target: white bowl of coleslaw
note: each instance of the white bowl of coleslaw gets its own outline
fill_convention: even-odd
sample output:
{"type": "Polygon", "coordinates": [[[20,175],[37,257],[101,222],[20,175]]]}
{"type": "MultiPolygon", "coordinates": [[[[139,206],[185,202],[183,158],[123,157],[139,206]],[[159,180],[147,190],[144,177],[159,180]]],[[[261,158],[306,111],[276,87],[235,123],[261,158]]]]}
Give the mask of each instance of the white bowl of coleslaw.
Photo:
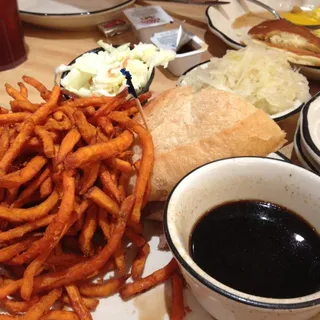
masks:
{"type": "Polygon", "coordinates": [[[61,75],[59,83],[68,93],[83,97],[92,96],[115,96],[126,87],[126,79],[119,70],[125,68],[132,76],[132,83],[138,95],[148,91],[154,76],[154,68],[159,65],[166,67],[169,61],[172,61],[175,57],[174,51],[159,49],[151,44],[139,44],[131,47],[129,43],[115,47],[100,40],[98,43],[100,47],[88,51],[80,55],[67,65],[61,65],[56,68],[56,75],[61,75]]]}

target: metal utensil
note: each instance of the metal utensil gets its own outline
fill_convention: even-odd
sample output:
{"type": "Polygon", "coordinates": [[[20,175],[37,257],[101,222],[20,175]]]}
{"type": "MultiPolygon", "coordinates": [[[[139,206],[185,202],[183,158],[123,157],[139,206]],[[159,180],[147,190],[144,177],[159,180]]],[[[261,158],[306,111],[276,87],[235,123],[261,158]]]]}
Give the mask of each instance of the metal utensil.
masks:
{"type": "Polygon", "coordinates": [[[151,0],[149,1],[153,1],[157,2],[159,1],[168,2],[172,2],[188,4],[209,5],[213,6],[229,4],[231,3],[228,1],[209,0],[168,0],[151,0]]]}
{"type": "Polygon", "coordinates": [[[278,12],[274,9],[270,7],[264,3],[260,2],[262,1],[254,0],[246,0],[248,1],[258,5],[262,7],[271,13],[272,13],[275,18],[279,20],[280,19],[282,19],[278,12]]]}

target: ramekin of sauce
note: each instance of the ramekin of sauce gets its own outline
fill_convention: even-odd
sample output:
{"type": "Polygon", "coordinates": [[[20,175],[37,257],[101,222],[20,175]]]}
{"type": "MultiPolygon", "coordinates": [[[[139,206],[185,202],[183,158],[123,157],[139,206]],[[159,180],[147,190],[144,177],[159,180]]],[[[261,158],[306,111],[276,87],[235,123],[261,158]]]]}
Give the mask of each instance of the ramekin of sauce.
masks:
{"type": "Polygon", "coordinates": [[[180,265],[182,273],[195,296],[205,309],[218,320],[232,319],[243,320],[267,319],[296,320],[309,319],[320,311],[320,177],[304,169],[287,162],[268,158],[250,157],[240,157],[220,160],[204,165],[185,176],[176,186],[168,198],[165,211],[164,226],[166,236],[169,246],[180,265]]]}

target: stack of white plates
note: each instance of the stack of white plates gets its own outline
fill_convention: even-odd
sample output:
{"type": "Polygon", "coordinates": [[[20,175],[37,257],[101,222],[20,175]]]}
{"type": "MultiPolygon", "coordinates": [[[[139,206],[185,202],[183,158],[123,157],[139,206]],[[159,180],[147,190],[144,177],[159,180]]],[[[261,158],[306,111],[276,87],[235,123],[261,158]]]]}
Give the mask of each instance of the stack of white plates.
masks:
{"type": "Polygon", "coordinates": [[[307,102],[303,108],[301,113],[299,123],[296,132],[294,140],[294,148],[297,156],[299,160],[303,167],[307,169],[316,173],[320,173],[320,92],[318,92],[311,100],[307,102]]]}

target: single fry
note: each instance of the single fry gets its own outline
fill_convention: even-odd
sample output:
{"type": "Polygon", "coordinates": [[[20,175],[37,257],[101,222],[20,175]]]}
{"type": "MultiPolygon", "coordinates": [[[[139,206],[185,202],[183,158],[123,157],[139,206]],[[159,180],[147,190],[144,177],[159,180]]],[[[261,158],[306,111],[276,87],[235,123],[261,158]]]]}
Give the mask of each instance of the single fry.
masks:
{"type": "Polygon", "coordinates": [[[6,247],[0,249],[0,262],[2,262],[10,260],[15,256],[21,252],[27,249],[32,243],[38,239],[40,238],[38,237],[30,237],[26,239],[6,247]]]}
{"type": "Polygon", "coordinates": [[[88,190],[90,188],[94,185],[98,177],[100,168],[100,160],[89,165],[86,165],[83,169],[84,174],[83,175],[79,182],[79,189],[78,193],[81,195],[85,194],[88,190]]]}
{"type": "MultiPolygon", "coordinates": [[[[139,248],[143,246],[146,242],[146,240],[139,234],[132,229],[133,228],[128,227],[125,232],[125,236],[137,247],[139,248]]],[[[0,240],[1,238],[1,233],[0,235],[0,240]]]]}
{"type": "Polygon", "coordinates": [[[90,162],[102,160],[107,159],[113,157],[122,152],[128,149],[131,145],[133,141],[133,135],[130,131],[126,130],[125,131],[118,136],[118,137],[107,142],[99,143],[93,145],[87,146],[80,148],[75,152],[71,154],[66,158],[65,163],[66,167],[73,169],[80,167],[90,162]]]}
{"type": "Polygon", "coordinates": [[[143,199],[141,207],[143,209],[145,207],[149,200],[151,192],[151,180],[149,179],[147,183],[145,192],[143,198],[143,199]]]}
{"type": "Polygon", "coordinates": [[[92,239],[96,230],[97,226],[97,209],[96,205],[91,205],[87,212],[85,216],[84,224],[81,231],[79,238],[80,247],[85,256],[92,256],[94,255],[94,251],[92,243],[92,239]]]}
{"type": "Polygon", "coordinates": [[[36,126],[35,128],[35,132],[40,139],[41,139],[43,146],[44,154],[49,158],[53,158],[55,155],[54,142],[52,137],[50,134],[44,127],[40,126],[36,126]]]}
{"type": "Polygon", "coordinates": [[[65,287],[72,306],[74,310],[80,319],[85,320],[92,320],[92,317],[89,311],[86,307],[83,301],[79,291],[77,287],[73,285],[69,285],[65,287]]]}
{"type": "Polygon", "coordinates": [[[64,161],[64,160],[73,149],[75,146],[79,141],[81,137],[79,131],[75,128],[74,128],[68,132],[65,136],[61,143],[55,162],[56,165],[58,165],[64,161]]]}
{"type": "Polygon", "coordinates": [[[26,209],[16,208],[10,208],[0,205],[0,218],[13,222],[19,222],[34,221],[43,217],[47,215],[53,208],[57,203],[59,199],[58,193],[54,190],[50,196],[43,202],[37,206],[26,209]]]}
{"type": "Polygon", "coordinates": [[[3,156],[7,151],[9,147],[10,143],[9,127],[5,126],[1,128],[0,137],[0,160],[1,160],[3,156]]]}
{"type": "Polygon", "coordinates": [[[66,106],[74,108],[85,108],[90,106],[94,106],[93,107],[102,105],[108,102],[112,99],[114,99],[111,97],[102,96],[100,97],[87,97],[79,98],[76,100],[69,100],[63,103],[62,106],[66,106]]]}
{"type": "Polygon", "coordinates": [[[47,166],[39,176],[29,183],[29,184],[22,192],[18,198],[13,205],[13,207],[18,208],[19,208],[25,204],[27,199],[31,196],[50,175],[51,171],[47,166]]]}
{"type": "Polygon", "coordinates": [[[19,318],[22,320],[37,320],[41,318],[52,306],[60,297],[62,293],[62,289],[56,289],[51,291],[48,295],[41,297],[41,298],[38,303],[37,303],[30,308],[24,315],[19,318]]]}
{"type": "Polygon", "coordinates": [[[25,112],[35,112],[40,106],[40,104],[34,104],[28,101],[29,100],[24,101],[18,100],[14,100],[10,102],[11,110],[14,112],[20,112],[18,111],[25,112]]]}
{"type": "Polygon", "coordinates": [[[6,298],[2,300],[1,301],[1,305],[6,308],[9,312],[14,313],[19,313],[26,312],[34,305],[39,301],[39,298],[36,296],[29,301],[16,301],[12,299],[8,299],[6,298]]]}
{"type": "Polygon", "coordinates": [[[18,82],[18,85],[20,89],[20,93],[24,98],[28,98],[28,91],[26,87],[23,82],[18,82]]]}
{"type": "Polygon", "coordinates": [[[76,320],[80,320],[76,313],[69,311],[54,310],[50,311],[41,317],[40,320],[76,320]]]}
{"type": "Polygon", "coordinates": [[[23,236],[29,232],[36,230],[42,227],[46,226],[51,222],[54,217],[54,215],[50,215],[40,219],[30,222],[28,222],[17,227],[0,233],[0,243],[6,241],[12,240],[23,236]]]}
{"type": "Polygon", "coordinates": [[[51,177],[49,177],[41,184],[39,192],[40,194],[40,198],[45,198],[51,194],[53,189],[53,182],[51,177]]]}
{"type": "Polygon", "coordinates": [[[0,300],[1,300],[13,294],[18,291],[21,286],[22,282],[22,279],[16,280],[8,280],[0,286],[0,300]]]}
{"type": "Polygon", "coordinates": [[[110,136],[114,131],[113,125],[112,124],[110,120],[106,117],[99,117],[97,121],[98,126],[102,129],[107,136],[110,136]]]}
{"type": "Polygon", "coordinates": [[[103,190],[104,190],[106,194],[108,192],[119,204],[125,198],[124,196],[119,190],[116,183],[115,183],[111,177],[109,170],[103,165],[101,165],[99,174],[100,180],[103,186],[103,190]]]}
{"type": "Polygon", "coordinates": [[[88,122],[85,115],[84,114],[81,110],[77,110],[74,114],[74,117],[75,123],[82,137],[86,142],[88,144],[89,144],[95,139],[97,130],[96,129],[93,125],[88,122]]]}
{"type": "Polygon", "coordinates": [[[123,299],[127,299],[132,297],[138,294],[146,291],[159,284],[164,282],[169,279],[172,275],[177,269],[178,265],[174,257],[169,263],[169,264],[146,277],[125,285],[120,289],[120,295],[123,299]]]}
{"type": "Polygon", "coordinates": [[[42,83],[35,79],[31,77],[24,75],[22,78],[24,82],[25,82],[32,86],[37,90],[38,90],[41,95],[41,96],[44,100],[48,100],[50,96],[50,92],[42,83]]]}
{"type": "Polygon", "coordinates": [[[19,170],[0,177],[0,187],[9,188],[17,188],[19,187],[30,180],[39,173],[43,166],[47,163],[47,159],[45,157],[38,155],[40,156],[36,156],[27,163],[25,167],[19,170]]]}
{"type": "MultiPolygon", "coordinates": [[[[136,101],[133,99],[126,101],[125,103],[121,105],[121,110],[125,110],[130,108],[136,106],[136,101]]],[[[151,93],[149,91],[140,95],[139,94],[138,100],[139,98],[140,103],[142,103],[146,101],[151,97],[151,93]]]]}
{"type": "Polygon", "coordinates": [[[115,264],[117,268],[119,274],[122,275],[124,274],[126,270],[125,257],[123,248],[122,243],[120,243],[113,256],[114,258],[115,264]]]}
{"type": "Polygon", "coordinates": [[[135,115],[139,112],[139,109],[136,107],[132,107],[130,108],[129,108],[121,112],[126,116],[129,117],[131,117],[135,115]]]}
{"type": "Polygon", "coordinates": [[[183,320],[185,315],[184,301],[183,290],[183,281],[181,275],[177,272],[175,272],[172,277],[171,279],[172,291],[172,303],[170,315],[170,320],[183,320]]]}
{"type": "Polygon", "coordinates": [[[130,129],[138,135],[140,139],[142,146],[142,155],[140,168],[134,193],[136,197],[136,200],[132,214],[130,220],[135,224],[139,223],[141,215],[141,211],[143,203],[143,199],[147,185],[152,173],[154,161],[154,148],[153,144],[152,137],[146,128],[129,118],[122,115],[121,112],[113,112],[110,116],[111,119],[125,126],[130,129]]]}
{"type": "Polygon", "coordinates": [[[90,116],[94,115],[95,111],[95,108],[92,106],[90,106],[85,108],[84,107],[83,111],[86,116],[86,117],[90,117],[90,116]]]}
{"type": "Polygon", "coordinates": [[[133,280],[137,280],[141,277],[144,270],[145,264],[148,256],[150,252],[150,247],[148,243],[145,243],[140,249],[138,252],[136,257],[132,265],[131,275],[133,280]]]}
{"type": "MultiPolygon", "coordinates": [[[[83,302],[87,309],[92,310],[92,311],[95,310],[99,303],[99,300],[94,298],[92,298],[82,297],[83,302]]],[[[69,297],[67,295],[63,295],[61,299],[62,302],[68,305],[72,305],[71,304],[69,297]]]]}
{"type": "Polygon", "coordinates": [[[94,187],[89,190],[87,194],[86,193],[87,198],[95,202],[98,206],[103,208],[109,213],[115,216],[118,216],[120,210],[118,204],[100,189],[98,187],[94,187]]]}
{"type": "Polygon", "coordinates": [[[79,286],[79,290],[81,294],[87,297],[108,297],[118,292],[119,292],[119,290],[130,276],[126,275],[119,278],[111,279],[107,280],[102,283],[97,283],[83,284],[79,286]]]}
{"type": "Polygon", "coordinates": [[[16,112],[18,113],[14,113],[0,114],[0,125],[6,125],[18,123],[25,121],[29,116],[30,118],[30,114],[26,112],[16,112]]]}
{"type": "Polygon", "coordinates": [[[123,90],[123,91],[119,93],[116,97],[112,99],[107,102],[102,106],[98,109],[94,115],[94,118],[97,119],[102,116],[105,116],[109,114],[113,111],[117,109],[120,105],[126,101],[126,98],[128,94],[127,90],[123,90]]]}
{"type": "MultiPolygon", "coordinates": [[[[98,216],[98,224],[102,231],[106,239],[109,240],[111,236],[110,224],[108,220],[108,216],[106,212],[103,208],[100,207],[99,209],[98,216]]],[[[1,237],[1,232],[0,235],[1,237]]]]}
{"type": "Polygon", "coordinates": [[[19,188],[11,188],[6,190],[5,203],[9,206],[15,201],[19,192],[19,188]]]}
{"type": "Polygon", "coordinates": [[[132,165],[128,162],[124,160],[117,158],[112,158],[105,160],[108,165],[109,166],[114,169],[121,171],[119,172],[124,172],[128,174],[131,174],[133,170],[132,167],[132,165]]]}
{"type": "Polygon", "coordinates": [[[87,258],[86,258],[81,255],[70,253],[63,253],[60,255],[55,255],[51,254],[48,258],[45,263],[45,265],[49,266],[58,267],[70,267],[81,262],[83,262],[87,260],[87,258]]]}

